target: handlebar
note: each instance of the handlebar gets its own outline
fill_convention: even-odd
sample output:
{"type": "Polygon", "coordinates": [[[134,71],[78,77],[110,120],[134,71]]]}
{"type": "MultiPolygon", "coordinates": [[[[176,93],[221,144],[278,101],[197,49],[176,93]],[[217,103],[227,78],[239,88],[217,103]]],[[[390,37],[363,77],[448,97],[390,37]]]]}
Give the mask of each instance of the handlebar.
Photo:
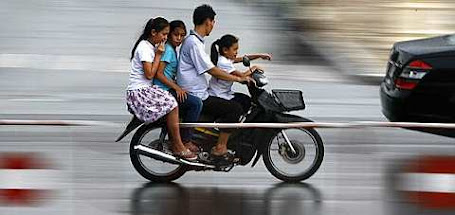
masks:
{"type": "Polygon", "coordinates": [[[256,82],[255,83],[256,87],[260,88],[268,84],[268,80],[264,73],[257,69],[251,74],[252,79],[256,82]]]}

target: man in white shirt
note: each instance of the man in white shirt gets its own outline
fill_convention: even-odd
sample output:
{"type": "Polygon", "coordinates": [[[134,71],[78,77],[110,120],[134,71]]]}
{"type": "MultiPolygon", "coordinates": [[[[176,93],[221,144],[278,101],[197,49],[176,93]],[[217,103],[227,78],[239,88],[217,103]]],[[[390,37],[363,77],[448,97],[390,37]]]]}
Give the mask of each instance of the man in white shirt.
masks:
{"type": "MultiPolygon", "coordinates": [[[[204,37],[209,36],[215,24],[215,13],[211,6],[207,5],[201,5],[194,10],[193,16],[194,30],[190,30],[190,35],[184,41],[180,50],[179,63],[177,71],[177,84],[190,94],[200,98],[203,102],[203,107],[202,112],[215,117],[221,122],[237,122],[242,113],[242,108],[236,101],[228,101],[215,97],[209,96],[208,91],[208,83],[204,74],[207,73],[219,79],[238,82],[246,82],[250,79],[243,77],[239,77],[231,75],[216,67],[211,61],[209,56],[205,51],[205,42],[204,37]]],[[[223,129],[220,133],[216,147],[213,148],[211,153],[214,157],[225,158],[228,156],[227,151],[227,144],[230,134],[230,130],[223,129]]]]}

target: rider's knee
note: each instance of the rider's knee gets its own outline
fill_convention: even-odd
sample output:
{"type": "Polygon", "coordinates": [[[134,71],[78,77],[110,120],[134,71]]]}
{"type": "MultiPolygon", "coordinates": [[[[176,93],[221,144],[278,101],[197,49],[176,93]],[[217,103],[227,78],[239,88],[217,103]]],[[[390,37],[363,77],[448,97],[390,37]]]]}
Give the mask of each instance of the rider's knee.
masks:
{"type": "Polygon", "coordinates": [[[201,112],[203,105],[203,103],[201,99],[197,97],[193,96],[189,96],[188,99],[188,106],[195,111],[200,112],[201,112]]]}

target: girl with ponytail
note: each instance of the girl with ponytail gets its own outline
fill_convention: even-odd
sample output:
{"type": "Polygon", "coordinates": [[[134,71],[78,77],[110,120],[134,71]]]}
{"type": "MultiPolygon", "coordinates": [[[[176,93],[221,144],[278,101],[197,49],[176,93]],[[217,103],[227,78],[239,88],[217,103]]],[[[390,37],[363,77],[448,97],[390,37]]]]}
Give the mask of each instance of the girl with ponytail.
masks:
{"type": "Polygon", "coordinates": [[[129,82],[126,92],[126,98],[128,110],[138,119],[145,123],[152,123],[165,116],[172,144],[171,149],[175,155],[188,160],[194,160],[198,157],[183,145],[180,134],[179,127],[178,105],[176,100],[170,93],[159,88],[158,86],[152,85],[153,80],[157,71],[162,54],[165,50],[164,44],[169,33],[169,24],[167,20],[161,17],[157,17],[148,21],[141,35],[135,44],[131,52],[131,70],[129,82]]]}
{"type": "MultiPolygon", "coordinates": [[[[232,75],[240,77],[246,77],[251,75],[253,71],[258,70],[258,69],[262,71],[259,67],[253,66],[249,69],[244,72],[239,71],[234,67],[234,63],[242,62],[242,57],[237,57],[239,47],[238,43],[239,39],[233,35],[227,34],[218,39],[214,42],[211,47],[211,60],[217,67],[226,72],[232,75]]],[[[227,100],[232,100],[240,103],[242,107],[244,112],[247,112],[250,106],[251,102],[250,97],[244,94],[234,92],[232,89],[233,82],[231,81],[222,80],[212,76],[209,82],[209,86],[208,91],[210,96],[215,96],[227,100]]],[[[247,57],[251,60],[260,58],[262,59],[271,60],[271,54],[248,54],[247,57]]]]}

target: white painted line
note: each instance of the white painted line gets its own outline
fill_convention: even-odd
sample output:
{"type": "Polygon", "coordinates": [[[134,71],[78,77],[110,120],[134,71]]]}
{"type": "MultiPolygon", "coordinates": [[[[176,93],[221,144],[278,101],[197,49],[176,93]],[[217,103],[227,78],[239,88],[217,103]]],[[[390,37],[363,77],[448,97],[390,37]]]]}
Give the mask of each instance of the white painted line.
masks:
{"type": "Polygon", "coordinates": [[[121,58],[93,56],[69,55],[52,55],[30,54],[0,54],[0,68],[28,68],[52,70],[81,70],[86,71],[88,70],[110,72],[129,72],[130,63],[128,58],[121,58]]]}
{"type": "Polygon", "coordinates": [[[59,189],[63,182],[63,174],[60,173],[59,170],[37,169],[0,169],[0,189],[48,189],[50,190],[55,189],[59,189]]]}
{"type": "Polygon", "coordinates": [[[9,101],[20,102],[61,102],[68,101],[64,99],[60,99],[44,98],[18,98],[14,99],[8,99],[9,101]]]}
{"type": "Polygon", "coordinates": [[[397,189],[403,191],[423,192],[446,193],[455,193],[455,174],[430,173],[403,173],[398,176],[398,180],[399,184],[398,183],[397,189]]]}
{"type": "Polygon", "coordinates": [[[0,125],[32,125],[53,126],[119,126],[117,125],[119,124],[110,122],[104,121],[100,121],[80,120],[0,120],[0,125]]]}

